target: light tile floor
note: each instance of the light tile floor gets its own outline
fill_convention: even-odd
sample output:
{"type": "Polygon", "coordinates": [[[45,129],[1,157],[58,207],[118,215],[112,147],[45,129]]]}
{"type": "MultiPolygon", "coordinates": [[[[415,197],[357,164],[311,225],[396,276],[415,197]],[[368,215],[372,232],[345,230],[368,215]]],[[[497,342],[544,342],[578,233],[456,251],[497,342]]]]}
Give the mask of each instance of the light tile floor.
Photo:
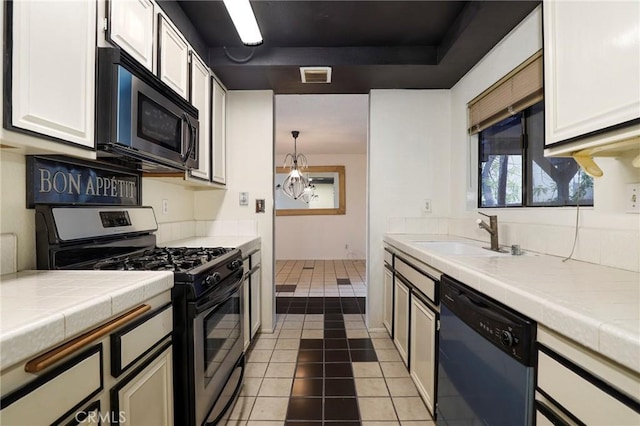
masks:
{"type": "Polygon", "coordinates": [[[366,297],[365,260],[276,260],[276,296],[299,297],[366,297]],[[348,279],[349,284],[338,284],[338,279],[348,279]]]}

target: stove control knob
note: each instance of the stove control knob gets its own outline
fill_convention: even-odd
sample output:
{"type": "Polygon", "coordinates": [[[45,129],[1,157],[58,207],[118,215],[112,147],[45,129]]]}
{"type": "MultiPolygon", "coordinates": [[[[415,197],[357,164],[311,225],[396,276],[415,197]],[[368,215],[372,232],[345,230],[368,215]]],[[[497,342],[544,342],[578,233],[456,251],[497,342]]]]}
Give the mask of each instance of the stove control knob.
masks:
{"type": "Polygon", "coordinates": [[[503,331],[500,337],[502,345],[508,348],[509,347],[513,346],[514,342],[514,339],[512,334],[508,331],[503,331]]]}
{"type": "Polygon", "coordinates": [[[221,280],[221,276],[219,272],[214,272],[213,274],[209,275],[205,278],[205,285],[206,287],[210,287],[215,284],[219,282],[221,280]]]}
{"type": "Polygon", "coordinates": [[[241,260],[237,259],[231,262],[229,266],[229,269],[234,270],[236,270],[242,267],[243,263],[241,260]]]}

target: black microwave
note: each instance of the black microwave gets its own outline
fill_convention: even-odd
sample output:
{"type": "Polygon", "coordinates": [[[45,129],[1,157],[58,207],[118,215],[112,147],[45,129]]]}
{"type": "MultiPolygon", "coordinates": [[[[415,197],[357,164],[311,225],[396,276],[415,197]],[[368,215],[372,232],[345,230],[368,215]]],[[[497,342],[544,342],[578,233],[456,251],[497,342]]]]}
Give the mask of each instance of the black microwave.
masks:
{"type": "Polygon", "coordinates": [[[186,170],[198,167],[198,110],[123,51],[117,48],[99,48],[98,53],[96,130],[98,153],[99,157],[109,157],[124,165],[145,171],[168,172],[179,170],[186,170]]]}

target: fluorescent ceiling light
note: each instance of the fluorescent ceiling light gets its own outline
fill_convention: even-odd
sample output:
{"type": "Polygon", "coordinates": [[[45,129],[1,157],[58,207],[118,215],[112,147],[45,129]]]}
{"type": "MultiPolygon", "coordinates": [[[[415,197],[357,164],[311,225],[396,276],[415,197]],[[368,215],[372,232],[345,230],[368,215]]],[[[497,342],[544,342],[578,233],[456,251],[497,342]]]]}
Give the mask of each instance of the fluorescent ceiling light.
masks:
{"type": "Polygon", "coordinates": [[[238,33],[242,42],[246,45],[257,45],[261,44],[263,40],[254,14],[250,4],[249,0],[224,0],[224,3],[238,33]]]}

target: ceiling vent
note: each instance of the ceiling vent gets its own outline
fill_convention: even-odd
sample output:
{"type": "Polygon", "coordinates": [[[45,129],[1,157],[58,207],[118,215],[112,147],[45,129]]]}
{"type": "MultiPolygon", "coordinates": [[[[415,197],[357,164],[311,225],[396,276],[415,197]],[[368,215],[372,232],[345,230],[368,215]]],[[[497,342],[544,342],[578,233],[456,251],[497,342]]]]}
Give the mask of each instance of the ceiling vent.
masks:
{"type": "Polygon", "coordinates": [[[300,71],[301,75],[302,83],[331,83],[331,67],[300,67],[300,71]]]}

